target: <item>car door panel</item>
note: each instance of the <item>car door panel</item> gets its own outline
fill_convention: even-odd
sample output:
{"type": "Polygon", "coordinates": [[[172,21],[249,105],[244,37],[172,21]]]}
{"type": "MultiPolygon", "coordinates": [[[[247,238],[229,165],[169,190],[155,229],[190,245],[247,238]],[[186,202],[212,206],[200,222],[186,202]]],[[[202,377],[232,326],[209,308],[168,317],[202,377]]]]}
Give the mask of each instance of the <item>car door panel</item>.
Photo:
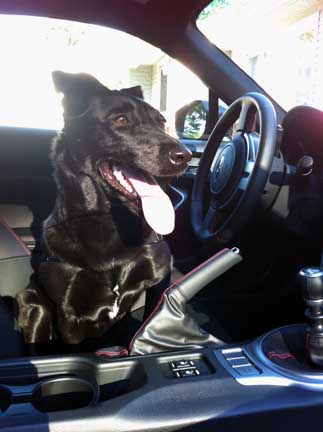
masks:
{"type": "Polygon", "coordinates": [[[0,127],[0,216],[23,237],[30,243],[33,236],[33,231],[39,229],[41,223],[48,215],[53,205],[55,197],[55,187],[52,175],[52,168],[49,159],[49,149],[56,132],[51,130],[31,129],[8,127],[0,127]]]}

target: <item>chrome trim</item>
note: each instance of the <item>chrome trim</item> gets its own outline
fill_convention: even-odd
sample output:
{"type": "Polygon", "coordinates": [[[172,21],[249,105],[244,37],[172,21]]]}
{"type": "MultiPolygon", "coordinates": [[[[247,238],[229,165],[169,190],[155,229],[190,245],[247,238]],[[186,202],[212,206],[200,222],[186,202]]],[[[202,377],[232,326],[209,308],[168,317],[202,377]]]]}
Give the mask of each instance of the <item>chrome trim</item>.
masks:
{"type": "Polygon", "coordinates": [[[180,195],[180,200],[174,207],[175,212],[177,211],[179,207],[183,204],[185,200],[185,195],[181,192],[183,191],[181,191],[172,185],[170,185],[168,186],[180,195]]]}
{"type": "Polygon", "coordinates": [[[310,278],[319,277],[323,276],[323,269],[319,267],[307,267],[300,270],[299,275],[302,276],[310,278]]]}
{"type": "Polygon", "coordinates": [[[323,299],[313,300],[305,299],[306,305],[309,306],[318,306],[323,304],[323,299]]]}
{"type": "Polygon", "coordinates": [[[231,247],[231,252],[235,253],[236,254],[240,254],[240,251],[238,247],[233,247],[232,249],[231,247]]]}

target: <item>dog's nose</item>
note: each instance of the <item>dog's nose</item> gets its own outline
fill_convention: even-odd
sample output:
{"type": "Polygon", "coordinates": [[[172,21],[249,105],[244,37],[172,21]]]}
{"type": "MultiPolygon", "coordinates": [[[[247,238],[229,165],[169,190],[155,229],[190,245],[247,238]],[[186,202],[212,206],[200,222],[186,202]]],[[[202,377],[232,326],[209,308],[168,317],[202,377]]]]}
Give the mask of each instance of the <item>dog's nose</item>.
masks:
{"type": "Polygon", "coordinates": [[[187,163],[191,160],[192,156],[192,153],[188,150],[185,150],[181,151],[170,151],[168,155],[171,162],[175,165],[179,166],[180,165],[184,165],[182,164],[187,163]]]}

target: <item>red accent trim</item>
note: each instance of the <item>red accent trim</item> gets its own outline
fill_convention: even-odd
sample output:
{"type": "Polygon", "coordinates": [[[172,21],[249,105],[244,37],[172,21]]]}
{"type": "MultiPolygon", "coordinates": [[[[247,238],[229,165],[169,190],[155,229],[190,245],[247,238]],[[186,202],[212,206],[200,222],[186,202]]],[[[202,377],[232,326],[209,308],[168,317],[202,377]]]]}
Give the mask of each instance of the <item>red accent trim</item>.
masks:
{"type": "Polygon", "coordinates": [[[221,255],[225,252],[229,251],[229,249],[227,248],[225,248],[215,254],[205,261],[193,269],[188,273],[182,276],[175,281],[172,285],[176,285],[180,283],[187,278],[192,274],[214,259],[215,258],[221,255]]]}
{"type": "Polygon", "coordinates": [[[288,359],[295,359],[295,356],[289,353],[282,353],[280,354],[273,351],[267,354],[267,356],[270,360],[274,357],[276,357],[283,360],[288,359]]]}
{"type": "Polygon", "coordinates": [[[137,336],[152,318],[159,308],[165,296],[171,288],[172,288],[180,283],[187,278],[196,271],[198,270],[206,264],[213,260],[215,258],[221,255],[225,252],[229,250],[228,248],[225,248],[209,258],[209,259],[205,261],[186,274],[177,279],[175,282],[165,289],[160,298],[156,306],[149,316],[140,327],[135,334],[131,340],[130,344],[129,345],[129,354],[130,352],[135,339],[137,336]]]}
{"type": "Polygon", "coordinates": [[[110,351],[103,349],[95,352],[95,354],[99,357],[121,357],[128,356],[128,350],[126,349],[119,351],[110,351]]]}
{"type": "Polygon", "coordinates": [[[13,229],[8,225],[4,219],[0,219],[0,224],[2,224],[7,230],[16,240],[28,255],[31,255],[31,253],[29,249],[19,236],[15,233],[13,229]]]}

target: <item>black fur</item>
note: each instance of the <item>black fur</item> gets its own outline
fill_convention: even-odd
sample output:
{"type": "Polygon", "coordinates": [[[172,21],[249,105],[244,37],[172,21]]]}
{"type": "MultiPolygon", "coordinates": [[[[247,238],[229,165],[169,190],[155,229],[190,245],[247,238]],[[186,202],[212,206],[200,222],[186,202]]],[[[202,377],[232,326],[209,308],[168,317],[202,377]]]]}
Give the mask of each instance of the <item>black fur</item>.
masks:
{"type": "Polygon", "coordinates": [[[177,141],[164,131],[164,120],[160,113],[142,100],[140,88],[110,91],[90,75],[54,72],[53,77],[57,90],[64,94],[64,128],[53,144],[51,157],[54,165],[57,190],[56,204],[51,214],[44,224],[44,243],[47,254],[53,257],[40,265],[38,279],[42,284],[32,283],[17,296],[18,322],[27,343],[38,343],[60,338],[66,343],[76,344],[87,338],[98,337],[128,312],[142,291],[154,286],[164,279],[171,271],[171,255],[167,245],[144,221],[140,204],[119,191],[104,179],[100,170],[101,163],[106,161],[131,168],[141,173],[147,173],[157,178],[167,178],[184,173],[191,154],[177,141]],[[180,152],[183,156],[181,162],[173,163],[169,156],[180,152]],[[113,308],[117,303],[118,313],[114,316],[113,308]]]}

